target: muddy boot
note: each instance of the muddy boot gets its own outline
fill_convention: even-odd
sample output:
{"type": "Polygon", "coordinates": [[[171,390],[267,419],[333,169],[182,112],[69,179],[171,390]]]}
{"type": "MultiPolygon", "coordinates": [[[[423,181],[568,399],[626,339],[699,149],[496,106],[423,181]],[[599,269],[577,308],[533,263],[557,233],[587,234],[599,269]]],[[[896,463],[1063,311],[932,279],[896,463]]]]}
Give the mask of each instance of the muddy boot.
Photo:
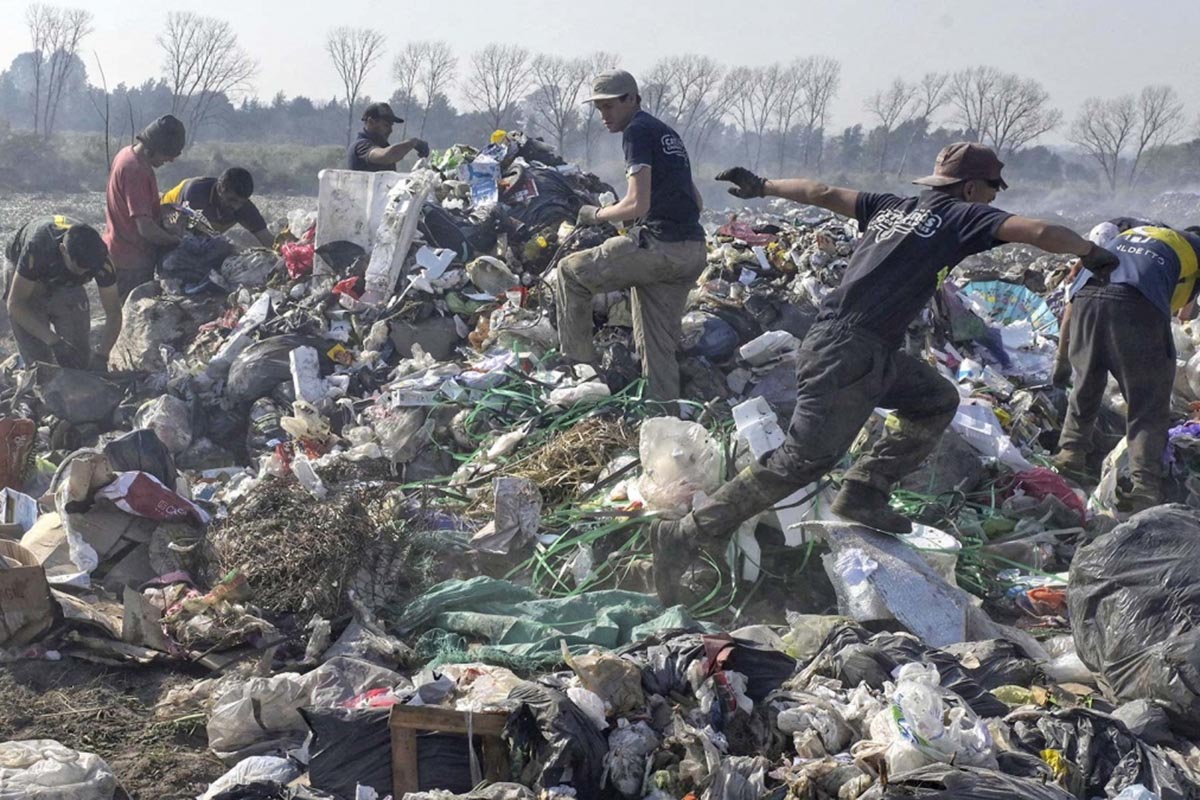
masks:
{"type": "Polygon", "coordinates": [[[680,520],[658,519],[650,524],[650,541],[653,552],[655,586],[661,601],[667,606],[679,604],[682,577],[704,547],[716,546],[723,549],[740,524],[754,515],[766,510],[804,484],[778,475],[758,466],[753,466],[745,469],[723,485],[699,507],[680,520]]]}
{"type": "Polygon", "coordinates": [[[1136,514],[1164,503],[1162,492],[1151,487],[1136,485],[1128,493],[1118,488],[1117,497],[1117,504],[1118,510],[1131,514],[1136,514]]]}
{"type": "Polygon", "coordinates": [[[888,494],[864,483],[847,479],[843,484],[831,507],[832,511],[839,516],[873,529],[890,533],[909,533],[912,529],[912,523],[907,518],[891,509],[888,503],[888,494]]]}
{"type": "Polygon", "coordinates": [[[680,601],[683,575],[699,552],[699,542],[697,537],[684,531],[685,519],[668,519],[660,518],[650,522],[649,537],[652,553],[653,578],[656,593],[664,607],[678,605],[680,601]]]}
{"type": "Polygon", "coordinates": [[[1051,463],[1055,470],[1061,474],[1072,477],[1090,477],[1087,454],[1076,450],[1066,449],[1061,449],[1051,458],[1051,463]]]}

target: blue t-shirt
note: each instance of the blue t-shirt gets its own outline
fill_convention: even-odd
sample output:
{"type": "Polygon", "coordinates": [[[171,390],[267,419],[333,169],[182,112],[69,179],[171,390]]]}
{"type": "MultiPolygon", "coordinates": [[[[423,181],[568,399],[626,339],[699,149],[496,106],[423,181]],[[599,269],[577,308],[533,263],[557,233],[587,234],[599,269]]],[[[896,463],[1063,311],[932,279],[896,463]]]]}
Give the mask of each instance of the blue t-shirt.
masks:
{"type": "Polygon", "coordinates": [[[851,257],[841,284],[822,301],[819,319],[838,319],[864,327],[890,343],[901,344],[907,327],[936,292],[940,271],[954,267],[967,256],[1004,244],[996,238],[997,229],[1012,214],[987,205],[961,201],[941,191],[928,190],[915,197],[858,192],[855,213],[863,237],[851,257]]]}
{"type": "Polygon", "coordinates": [[[394,170],[394,165],[370,163],[367,159],[370,150],[376,147],[385,148],[389,146],[387,141],[373,136],[365,130],[361,130],[348,150],[348,169],[352,170],[373,172],[394,170]]]}
{"type": "MultiPolygon", "coordinates": [[[[1157,226],[1142,226],[1125,231],[1112,240],[1107,249],[1117,255],[1119,263],[1109,276],[1108,283],[1126,285],[1135,288],[1167,316],[1181,309],[1197,296],[1198,283],[1197,276],[1200,259],[1200,237],[1190,233],[1157,226]]],[[[1095,276],[1088,269],[1082,269],[1070,290],[1071,298],[1095,276]]]]}
{"type": "Polygon", "coordinates": [[[623,145],[627,175],[631,175],[643,167],[651,168],[650,206],[644,221],[646,227],[658,240],[670,242],[704,240],[704,231],[699,222],[700,210],[692,191],[693,185],[689,158],[682,140],[674,130],[645,111],[638,111],[623,132],[623,145]]]}

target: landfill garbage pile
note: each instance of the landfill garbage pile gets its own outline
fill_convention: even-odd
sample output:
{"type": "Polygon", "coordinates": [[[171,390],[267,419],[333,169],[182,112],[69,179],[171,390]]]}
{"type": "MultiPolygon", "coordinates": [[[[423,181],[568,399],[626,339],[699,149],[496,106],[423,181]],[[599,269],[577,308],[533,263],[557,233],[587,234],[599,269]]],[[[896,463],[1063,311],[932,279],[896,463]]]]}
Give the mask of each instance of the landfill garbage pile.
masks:
{"type": "MultiPolygon", "coordinates": [[[[322,172],[317,212],[292,211],[273,249],[242,250],[200,224],[125,305],[125,327],[104,374],[9,362],[5,367],[0,546],[0,662],[87,661],[133,669],[171,668],[189,676],[161,696],[152,725],[199,724],[222,771],[187,791],[204,798],[855,798],[1200,798],[1197,679],[1196,509],[1200,509],[1200,328],[1176,323],[1179,366],[1170,450],[1172,504],[1126,519],[1120,508],[1123,409],[1114,386],[1101,424],[1114,445],[1097,485],[1080,486],[1048,468],[1066,396],[1050,385],[1068,261],[1009,247],[975,259],[946,281],[906,341],[961,389],[961,408],[932,458],[893,493],[893,504],[915,521],[913,534],[891,537],[845,523],[828,510],[839,470],[741,527],[725,552],[708,554],[684,575],[686,604],[664,608],[655,594],[646,519],[686,511],[738,469],[778,446],[795,397],[794,357],[824,295],[837,285],[858,240],[855,222],[783,203],[709,220],[709,260],[684,317],[681,417],[660,416],[644,402],[626,292],[595,298],[596,367],[558,359],[552,285],[558,260],[615,232],[573,227],[580,205],[611,202],[612,189],[519,132],[499,132],[481,149],[458,144],[403,173],[322,172]]],[[[113,798],[120,781],[98,753],[38,736],[0,743],[0,796],[113,798]]],[[[865,427],[855,448],[866,447],[889,423],[884,409],[865,427]]]]}

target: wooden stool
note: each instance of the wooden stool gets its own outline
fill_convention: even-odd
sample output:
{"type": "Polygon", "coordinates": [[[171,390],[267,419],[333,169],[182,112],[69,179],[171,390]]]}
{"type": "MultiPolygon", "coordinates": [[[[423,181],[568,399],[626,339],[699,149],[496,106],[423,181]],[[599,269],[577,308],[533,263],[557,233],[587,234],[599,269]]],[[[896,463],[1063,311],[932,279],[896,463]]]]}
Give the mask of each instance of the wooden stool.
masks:
{"type": "Polygon", "coordinates": [[[401,800],[406,792],[420,791],[418,767],[418,732],[433,732],[467,734],[482,737],[483,753],[483,774],[489,782],[505,781],[510,777],[508,752],[502,736],[508,716],[505,712],[473,713],[468,726],[468,713],[436,707],[396,705],[392,707],[389,719],[392,753],[393,789],[394,800],[401,800]]]}

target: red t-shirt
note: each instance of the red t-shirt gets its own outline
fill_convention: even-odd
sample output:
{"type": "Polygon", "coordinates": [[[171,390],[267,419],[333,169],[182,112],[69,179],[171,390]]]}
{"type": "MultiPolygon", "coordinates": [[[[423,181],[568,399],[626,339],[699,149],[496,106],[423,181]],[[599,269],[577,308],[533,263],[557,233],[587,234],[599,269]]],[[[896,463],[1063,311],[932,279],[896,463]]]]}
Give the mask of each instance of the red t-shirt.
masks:
{"type": "Polygon", "coordinates": [[[118,153],[113,162],[106,190],[106,230],[104,238],[116,268],[131,267],[155,256],[156,246],[146,240],[138,233],[135,218],[141,216],[157,221],[160,217],[160,200],[155,173],[149,163],[137,157],[132,146],[127,146],[118,153]]]}

